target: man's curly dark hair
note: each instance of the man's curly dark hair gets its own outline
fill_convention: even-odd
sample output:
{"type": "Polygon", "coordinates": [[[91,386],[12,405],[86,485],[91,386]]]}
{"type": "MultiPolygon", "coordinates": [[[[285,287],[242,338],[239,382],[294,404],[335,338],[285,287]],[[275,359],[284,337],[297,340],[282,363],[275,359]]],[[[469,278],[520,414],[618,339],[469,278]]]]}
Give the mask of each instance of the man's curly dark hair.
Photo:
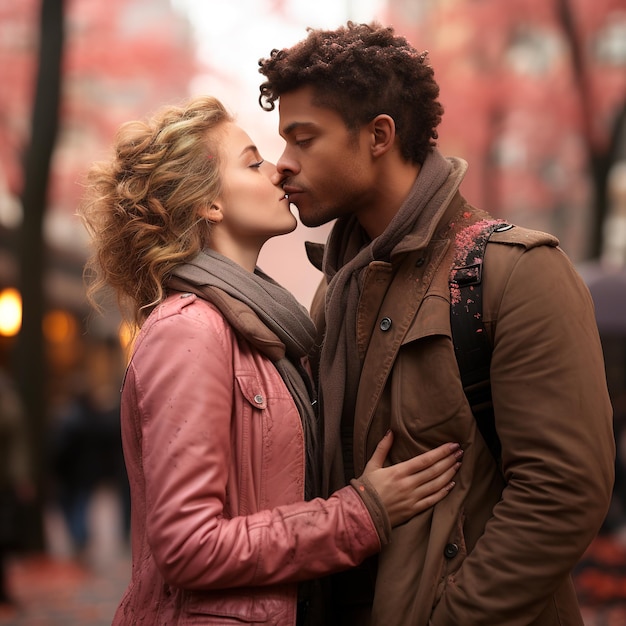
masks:
{"type": "Polygon", "coordinates": [[[260,87],[259,103],[264,110],[274,110],[276,101],[284,94],[306,86],[313,86],[316,105],[331,108],[339,113],[349,129],[355,131],[379,114],[389,114],[394,120],[403,158],[421,165],[436,143],[438,126],[443,115],[443,107],[437,100],[439,90],[432,67],[426,63],[427,52],[419,52],[403,37],[395,35],[393,27],[383,27],[378,23],[362,24],[349,23],[334,30],[308,29],[308,37],[290,48],[272,50],[269,58],[259,60],[260,71],[267,79],[260,87]]]}

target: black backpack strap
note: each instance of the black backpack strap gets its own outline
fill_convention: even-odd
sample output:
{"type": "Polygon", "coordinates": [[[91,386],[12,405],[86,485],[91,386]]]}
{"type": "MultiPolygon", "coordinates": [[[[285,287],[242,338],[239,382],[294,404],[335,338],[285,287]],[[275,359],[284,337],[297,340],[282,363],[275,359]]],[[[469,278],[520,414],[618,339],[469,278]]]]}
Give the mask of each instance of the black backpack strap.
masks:
{"type": "Polygon", "coordinates": [[[482,275],[483,263],[486,246],[492,233],[511,229],[511,225],[500,222],[490,222],[474,237],[474,243],[452,271],[450,280],[451,302],[451,327],[456,359],[460,370],[462,384],[479,430],[499,467],[501,456],[501,445],[496,431],[491,394],[490,369],[492,347],[483,323],[482,312],[482,275]]]}

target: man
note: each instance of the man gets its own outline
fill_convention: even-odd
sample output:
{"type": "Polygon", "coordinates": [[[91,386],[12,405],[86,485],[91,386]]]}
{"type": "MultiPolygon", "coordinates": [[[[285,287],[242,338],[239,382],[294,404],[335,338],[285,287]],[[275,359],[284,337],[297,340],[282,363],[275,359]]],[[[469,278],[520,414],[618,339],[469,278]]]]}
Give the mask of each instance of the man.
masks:
{"type": "Polygon", "coordinates": [[[322,256],[327,292],[316,296],[312,312],[324,337],[319,366],[321,407],[324,420],[323,484],[326,494],[361,472],[376,443],[389,427],[395,432],[392,462],[397,462],[449,440],[462,442],[465,454],[455,490],[433,509],[397,528],[378,558],[333,580],[333,616],[336,624],[395,626],[583,625],[569,574],[602,524],[610,501],[615,450],[602,356],[590,294],[553,236],[516,227],[496,231],[488,244],[483,267],[483,319],[492,347],[490,379],[501,454],[496,462],[479,431],[463,389],[453,347],[450,318],[450,275],[473,245],[474,234],[497,221],[467,203],[458,190],[467,167],[463,160],[441,156],[434,144],[443,109],[437,100],[439,89],[425,57],[387,27],[349,24],[333,31],[310,30],[307,39],[260,61],[262,106],[270,111],[279,100],[279,130],[287,145],[277,164],[277,177],[307,227],[336,220],[322,256]]]}

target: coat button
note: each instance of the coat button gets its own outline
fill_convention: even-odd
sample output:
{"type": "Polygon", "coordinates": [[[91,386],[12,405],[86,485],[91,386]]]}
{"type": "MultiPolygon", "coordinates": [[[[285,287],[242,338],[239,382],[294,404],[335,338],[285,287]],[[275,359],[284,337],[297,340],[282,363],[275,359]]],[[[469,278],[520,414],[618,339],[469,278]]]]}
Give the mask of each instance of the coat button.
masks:
{"type": "Polygon", "coordinates": [[[384,317],[381,321],[379,326],[381,330],[385,332],[389,330],[390,329],[392,324],[392,320],[388,317],[384,317]]]}
{"type": "Polygon", "coordinates": [[[458,553],[459,549],[458,545],[453,543],[449,543],[445,546],[444,550],[444,554],[445,558],[450,559],[454,558],[458,553]]]}
{"type": "Polygon", "coordinates": [[[258,405],[263,404],[264,400],[263,396],[259,394],[258,394],[254,396],[254,399],[255,403],[260,404],[258,405]]]}

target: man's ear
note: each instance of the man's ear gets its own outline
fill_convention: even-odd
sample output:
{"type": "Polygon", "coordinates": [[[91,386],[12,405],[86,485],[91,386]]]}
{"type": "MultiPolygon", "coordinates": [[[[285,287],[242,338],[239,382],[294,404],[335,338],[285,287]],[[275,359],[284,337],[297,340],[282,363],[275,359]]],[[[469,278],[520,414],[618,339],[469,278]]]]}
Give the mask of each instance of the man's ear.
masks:
{"type": "Polygon", "coordinates": [[[216,202],[199,210],[200,217],[205,219],[209,222],[214,224],[218,224],[222,221],[224,217],[220,201],[216,201],[216,202]]]}
{"type": "Polygon", "coordinates": [[[395,131],[395,123],[392,117],[386,114],[379,114],[370,122],[371,136],[371,146],[372,156],[377,157],[381,156],[388,152],[394,145],[396,136],[395,131]]]}

